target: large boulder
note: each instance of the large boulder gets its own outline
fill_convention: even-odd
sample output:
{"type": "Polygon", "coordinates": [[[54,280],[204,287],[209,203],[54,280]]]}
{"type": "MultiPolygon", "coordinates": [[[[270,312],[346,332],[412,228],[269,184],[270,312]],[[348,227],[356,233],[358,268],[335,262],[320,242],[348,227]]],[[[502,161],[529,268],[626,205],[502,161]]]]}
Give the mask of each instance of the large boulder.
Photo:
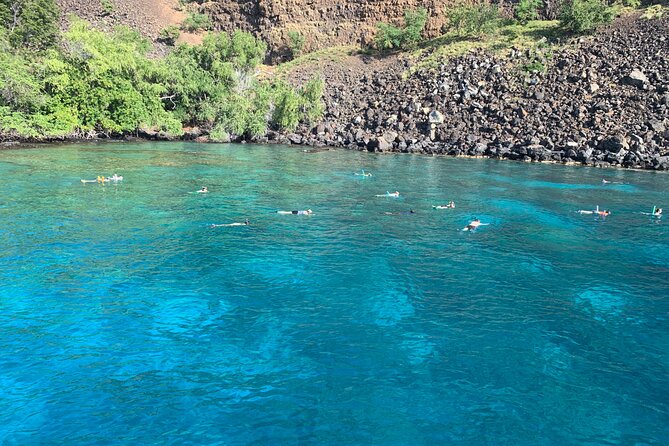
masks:
{"type": "Polygon", "coordinates": [[[650,119],[648,122],[648,126],[655,132],[660,133],[664,132],[666,129],[664,122],[657,119],[650,119]]]}
{"type": "Polygon", "coordinates": [[[618,153],[622,150],[629,150],[629,145],[626,138],[622,135],[616,135],[603,139],[599,144],[599,148],[610,152],[618,153]]]}
{"type": "Polygon", "coordinates": [[[376,138],[371,138],[367,144],[368,151],[373,152],[384,152],[391,151],[393,147],[391,142],[388,142],[383,136],[376,138]]]}
{"type": "Polygon", "coordinates": [[[637,69],[634,69],[623,79],[625,83],[635,86],[638,88],[642,88],[650,82],[643,72],[637,69]]]}
{"type": "Polygon", "coordinates": [[[445,118],[443,114],[438,111],[434,110],[435,111],[430,112],[428,117],[430,125],[431,124],[441,124],[444,122],[445,118]]]}

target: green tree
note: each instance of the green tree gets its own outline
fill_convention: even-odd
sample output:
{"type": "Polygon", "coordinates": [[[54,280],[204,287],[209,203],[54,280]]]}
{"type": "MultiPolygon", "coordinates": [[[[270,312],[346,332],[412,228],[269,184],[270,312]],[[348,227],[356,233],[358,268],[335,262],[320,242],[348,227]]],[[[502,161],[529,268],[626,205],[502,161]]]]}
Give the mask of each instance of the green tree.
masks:
{"type": "Polygon", "coordinates": [[[150,43],[128,28],[119,28],[110,36],[94,29],[84,22],[76,20],[64,37],[64,46],[67,50],[62,53],[52,51],[44,62],[45,72],[44,88],[58,108],[64,108],[76,119],[78,132],[97,131],[111,133],[131,132],[139,128],[150,128],[157,127],[177,134],[181,132],[181,125],[165,111],[160,98],[166,89],[159,81],[155,63],[146,57],[150,43]]]}
{"type": "Polygon", "coordinates": [[[3,27],[9,31],[9,40],[14,48],[44,49],[54,45],[57,41],[58,31],[59,10],[54,0],[0,0],[0,19],[3,27]]]}
{"type": "Polygon", "coordinates": [[[268,89],[261,83],[255,80],[253,74],[255,67],[264,59],[266,45],[248,33],[236,32],[230,36],[226,33],[208,34],[200,46],[179,45],[167,58],[164,84],[167,89],[165,106],[172,111],[185,123],[202,125],[216,130],[217,134],[223,132],[235,135],[260,135],[266,130],[271,99],[268,89]]]}

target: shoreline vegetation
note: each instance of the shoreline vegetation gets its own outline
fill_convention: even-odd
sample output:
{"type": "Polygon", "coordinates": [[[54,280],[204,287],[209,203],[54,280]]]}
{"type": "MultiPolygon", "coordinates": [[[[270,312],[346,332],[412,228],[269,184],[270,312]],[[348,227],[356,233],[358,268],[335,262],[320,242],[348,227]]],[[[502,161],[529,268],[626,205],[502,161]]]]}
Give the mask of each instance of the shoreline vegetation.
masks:
{"type": "Polygon", "coordinates": [[[242,142],[302,145],[316,148],[339,147],[356,150],[478,157],[610,167],[669,170],[669,84],[665,74],[669,64],[660,54],[669,51],[669,9],[657,4],[638,12],[635,0],[610,7],[598,0],[571,0],[557,20],[536,20],[544,3],[534,0],[521,0],[511,20],[494,4],[458,5],[449,13],[449,27],[441,37],[425,41],[420,37],[428,16],[426,10],[406,11],[403,27],[380,23],[373,48],[362,51],[337,48],[304,54],[302,37],[296,32],[290,36],[292,60],[276,66],[262,66],[268,50],[265,43],[246,32],[207,33],[199,45],[178,44],[163,57],[151,57],[151,42],[123,26],[106,34],[78,18],[69,16],[69,30],[59,33],[54,0],[31,0],[18,21],[5,11],[0,1],[0,73],[0,148],[26,144],[99,140],[192,140],[200,142],[242,142]],[[607,27],[616,15],[623,16],[607,27]],[[584,34],[599,29],[592,37],[584,34]]]}
{"type": "Polygon", "coordinates": [[[264,59],[267,48],[264,42],[245,32],[207,34],[200,45],[180,44],[161,59],[149,57],[151,42],[125,26],[108,33],[94,29],[87,22],[70,16],[68,30],[59,34],[53,0],[32,0],[14,13],[0,2],[0,20],[4,25],[0,33],[0,140],[46,141],[72,139],[108,138],[136,134],[160,134],[170,139],[180,137],[191,127],[201,127],[212,141],[226,142],[234,135],[244,138],[265,134],[268,129],[293,131],[300,122],[312,123],[321,117],[323,81],[315,77],[297,88],[281,80],[259,80],[254,73],[264,59]]]}

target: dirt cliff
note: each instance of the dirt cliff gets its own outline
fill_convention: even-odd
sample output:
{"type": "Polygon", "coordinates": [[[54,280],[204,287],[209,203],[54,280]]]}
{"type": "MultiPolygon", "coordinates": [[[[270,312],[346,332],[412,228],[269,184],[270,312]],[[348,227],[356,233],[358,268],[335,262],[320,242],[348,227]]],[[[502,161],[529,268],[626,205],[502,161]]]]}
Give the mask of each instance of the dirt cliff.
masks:
{"type": "MultiPolygon", "coordinates": [[[[204,13],[213,18],[215,30],[222,31],[246,30],[264,38],[269,44],[271,58],[276,61],[287,54],[288,31],[297,31],[305,37],[305,52],[332,46],[349,45],[361,46],[371,42],[378,22],[402,23],[404,11],[424,7],[429,11],[429,20],[424,33],[429,37],[438,36],[445,21],[443,10],[448,2],[433,0],[214,0],[201,3],[195,2],[189,3],[187,7],[194,12],[204,13]]],[[[180,24],[187,16],[187,9],[179,5],[178,0],[56,0],[66,22],[68,14],[75,14],[103,29],[124,24],[155,40],[160,30],[169,25],[180,24]]]]}
{"type": "Polygon", "coordinates": [[[248,0],[217,0],[204,3],[200,7],[201,11],[211,16],[214,20],[218,29],[229,31],[236,29],[242,29],[262,36],[269,44],[272,59],[276,59],[285,54],[288,32],[297,31],[305,37],[305,50],[310,51],[331,46],[348,45],[363,46],[372,40],[378,22],[387,22],[401,24],[404,11],[424,7],[429,11],[429,19],[425,31],[427,37],[438,36],[445,21],[443,9],[448,2],[442,2],[435,0],[248,0]]]}

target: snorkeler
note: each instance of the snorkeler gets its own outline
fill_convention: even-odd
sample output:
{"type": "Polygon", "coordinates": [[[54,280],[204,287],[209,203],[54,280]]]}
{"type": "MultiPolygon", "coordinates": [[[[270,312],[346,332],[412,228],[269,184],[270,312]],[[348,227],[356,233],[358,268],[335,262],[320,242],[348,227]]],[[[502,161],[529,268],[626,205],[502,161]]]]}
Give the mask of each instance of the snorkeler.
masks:
{"type": "Polygon", "coordinates": [[[587,210],[583,210],[575,211],[580,214],[591,215],[597,215],[602,217],[606,217],[612,213],[608,210],[600,210],[598,205],[595,210],[591,210],[591,211],[587,210]]]}
{"type": "Polygon", "coordinates": [[[474,218],[474,220],[469,223],[466,227],[461,230],[464,231],[475,231],[481,226],[486,226],[490,224],[488,223],[481,223],[480,219],[476,218],[474,218]]]}
{"type": "Polygon", "coordinates": [[[410,211],[394,212],[383,212],[380,214],[385,215],[409,215],[417,213],[412,209],[408,210],[410,211]]]}
{"type": "Polygon", "coordinates": [[[475,231],[478,227],[482,225],[482,224],[478,218],[476,218],[468,224],[464,229],[463,227],[463,231],[475,231]]]}
{"type": "Polygon", "coordinates": [[[363,169],[362,168],[361,173],[357,173],[356,171],[355,175],[365,177],[371,177],[372,175],[371,173],[363,171],[365,170],[363,169]]]}
{"type": "Polygon", "coordinates": [[[310,209],[306,209],[308,210],[303,210],[283,211],[277,211],[277,214],[288,215],[312,215],[313,213],[314,212],[310,209]]]}
{"type": "Polygon", "coordinates": [[[448,201],[450,202],[446,205],[433,205],[432,208],[435,209],[454,209],[455,207],[455,203],[452,201],[448,201]]]}
{"type": "Polygon", "coordinates": [[[207,187],[205,186],[204,186],[199,190],[198,189],[197,193],[207,193],[209,192],[207,187]]]}
{"type": "Polygon", "coordinates": [[[250,221],[247,219],[242,223],[238,222],[227,224],[214,224],[210,225],[211,228],[220,227],[227,227],[242,226],[246,226],[250,225],[250,221]]]}
{"type": "Polygon", "coordinates": [[[115,182],[121,181],[123,180],[123,176],[120,176],[116,174],[113,175],[113,176],[106,179],[106,181],[110,181],[115,182]]]}
{"type": "Polygon", "coordinates": [[[396,191],[392,193],[387,191],[386,194],[375,195],[377,196],[375,197],[391,197],[395,198],[399,197],[400,193],[397,191],[396,191]]]}
{"type": "Polygon", "coordinates": [[[663,211],[662,209],[655,206],[654,205],[651,213],[643,212],[640,213],[646,215],[647,215],[658,218],[661,218],[663,211]]]}

